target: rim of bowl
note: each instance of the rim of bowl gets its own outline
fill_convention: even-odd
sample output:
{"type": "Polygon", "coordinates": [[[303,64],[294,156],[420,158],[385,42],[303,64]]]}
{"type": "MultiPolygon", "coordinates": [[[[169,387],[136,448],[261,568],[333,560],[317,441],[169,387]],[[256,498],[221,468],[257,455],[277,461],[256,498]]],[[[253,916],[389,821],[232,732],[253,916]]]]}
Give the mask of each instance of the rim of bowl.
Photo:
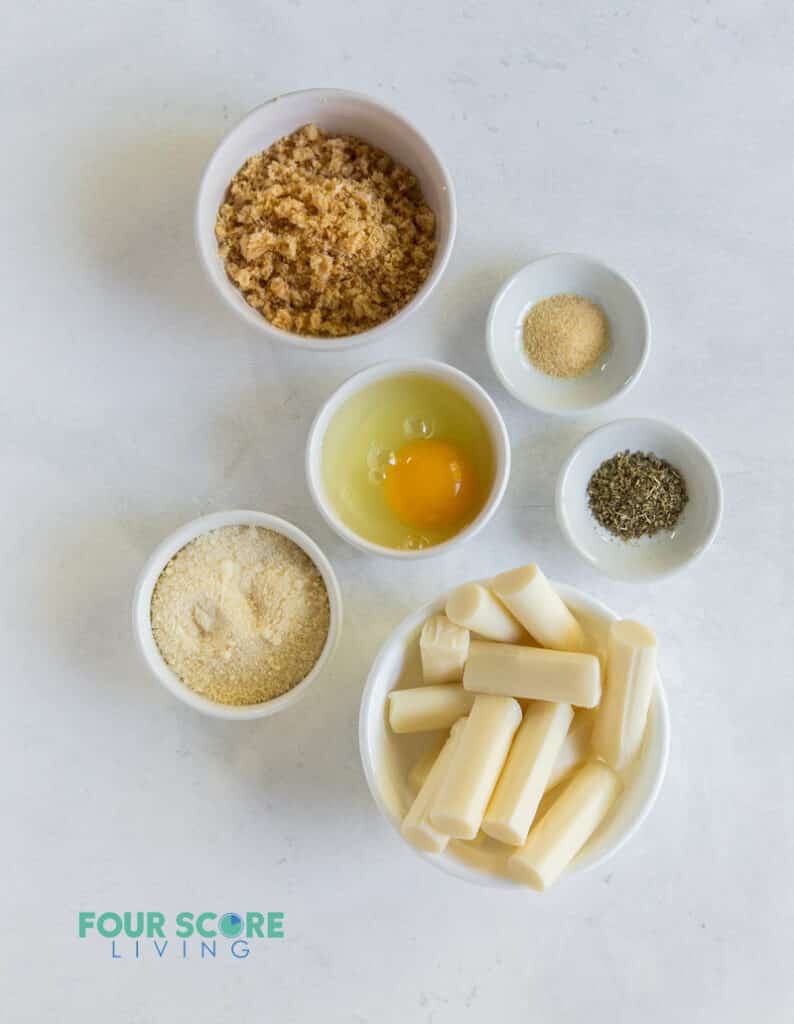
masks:
{"type": "Polygon", "coordinates": [[[555,513],[558,525],[566,541],[587,564],[601,572],[609,578],[628,583],[646,583],[672,577],[699,560],[712,544],[720,528],[723,513],[724,499],[721,478],[715,462],[703,446],[687,431],[668,421],[649,417],[627,417],[611,421],[588,432],[573,448],[564,461],[559,471],[555,488],[555,513]],[[698,453],[712,479],[717,499],[717,506],[715,516],[703,542],[695,552],[679,563],[669,568],[639,576],[616,572],[589,558],[585,553],[570,527],[564,495],[568,475],[575,459],[594,437],[617,427],[633,427],[649,425],[660,428],[682,439],[698,453]]]}
{"type": "Polygon", "coordinates": [[[387,334],[423,305],[442,277],[448,265],[457,232],[457,205],[454,184],[447,166],[436,149],[416,126],[397,110],[362,92],[335,88],[314,87],[309,89],[295,90],[271,97],[250,110],[223,135],[208,159],[200,179],[194,213],[194,240],[201,264],[214,289],[239,318],[274,341],[300,349],[320,351],[343,351],[381,340],[387,334]],[[273,103],[286,101],[299,96],[305,97],[313,95],[319,99],[325,96],[346,97],[354,101],[368,105],[393,117],[428,150],[438,167],[447,199],[449,226],[445,243],[438,248],[430,273],[412,299],[386,321],[358,334],[326,339],[296,334],[277,328],[250,307],[242,308],[232,298],[232,289],[239,294],[230,281],[228,287],[220,287],[211,272],[203,246],[200,224],[201,212],[205,203],[205,190],[213,164],[233,133],[273,103]]]}
{"type": "Polygon", "coordinates": [[[493,370],[503,387],[518,401],[527,408],[544,413],[569,418],[603,408],[630,391],[643,372],[649,357],[652,337],[650,315],[646,304],[638,288],[630,278],[602,260],[588,254],[563,251],[559,251],[538,257],[521,266],[501,287],[492,301],[486,323],[486,347],[493,370]],[[560,258],[567,257],[596,266],[613,274],[625,284],[637,302],[641,312],[644,328],[641,354],[635,370],[621,386],[605,398],[571,409],[564,409],[528,401],[513,385],[509,378],[504,374],[495,350],[493,323],[496,310],[507,291],[517,277],[530,266],[560,258]]]}
{"type": "Polygon", "coordinates": [[[164,538],[145,562],[136,585],[132,607],[133,628],[140,651],[151,673],[170,693],[195,710],[212,717],[229,720],[246,720],[268,717],[297,703],[326,668],[338,645],[342,622],[342,601],[340,587],[331,563],[316,543],[298,527],[288,521],[273,515],[253,510],[229,510],[210,514],[191,520],[164,538]],[[290,690],[268,701],[247,705],[225,705],[198,694],[187,686],[166,663],[157,646],[151,625],[151,597],[157,581],[170,559],[191,541],[215,529],[240,525],[261,526],[283,535],[299,546],[315,564],[322,577],[328,594],[330,615],[328,633],[324,646],[310,672],[290,690]]]}
{"type": "Polygon", "coordinates": [[[452,365],[438,360],[417,358],[384,360],[356,372],[332,392],[317,412],[309,430],[305,454],[305,471],[308,488],[316,507],[329,527],[352,546],[364,552],[399,560],[414,560],[434,557],[477,535],[493,517],[502,502],[509,481],[512,461],[510,440],[504,420],[491,396],[476,380],[452,365]],[[453,386],[458,385],[463,395],[470,399],[473,392],[490,413],[491,422],[477,409],[486,426],[493,445],[496,466],[494,480],[487,500],[477,517],[459,532],[439,544],[420,549],[404,549],[392,548],[369,541],[353,531],[338,517],[326,495],[322,479],[322,447],[325,435],[334,415],[348,399],[370,384],[387,377],[411,374],[436,376],[453,386]],[[314,466],[315,454],[317,458],[317,474],[314,466]],[[321,431],[321,423],[327,419],[325,426],[321,431]]]}
{"type": "MultiPolygon", "coordinates": [[[[402,836],[391,812],[381,795],[376,767],[370,759],[367,739],[368,725],[373,713],[373,692],[388,650],[395,641],[395,636],[412,627],[413,621],[428,617],[443,607],[446,593],[436,599],[428,602],[403,618],[390,632],[379,648],[370,668],[361,697],[358,725],[359,754],[368,788],[378,811],[400,838],[415,854],[446,874],[464,881],[490,888],[521,890],[531,895],[536,895],[532,889],[503,876],[490,875],[464,863],[422,851],[402,836]]],[[[633,822],[608,850],[582,865],[574,864],[571,868],[571,874],[584,874],[601,866],[619,852],[637,832],[648,817],[656,802],[668,770],[671,739],[671,727],[668,701],[661,677],[657,671],[655,692],[658,698],[660,713],[658,727],[661,737],[661,749],[658,772],[633,822]]],[[[613,621],[621,618],[609,606],[576,587],[551,581],[556,590],[613,621]]]]}

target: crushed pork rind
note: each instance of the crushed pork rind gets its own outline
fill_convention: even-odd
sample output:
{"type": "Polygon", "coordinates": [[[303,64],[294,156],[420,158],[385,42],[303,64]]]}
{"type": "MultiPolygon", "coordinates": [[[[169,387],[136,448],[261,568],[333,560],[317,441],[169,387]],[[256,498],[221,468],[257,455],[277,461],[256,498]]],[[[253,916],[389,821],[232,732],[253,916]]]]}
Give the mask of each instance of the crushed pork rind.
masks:
{"type": "Polygon", "coordinates": [[[306,125],[248,160],[233,178],[217,217],[215,233],[228,276],[240,290],[248,303],[274,325],[291,333],[332,338],[360,333],[389,319],[415,296],[430,272],[436,249],[436,222],[414,175],[383,152],[352,136],[329,136],[314,125],[306,125]]]}

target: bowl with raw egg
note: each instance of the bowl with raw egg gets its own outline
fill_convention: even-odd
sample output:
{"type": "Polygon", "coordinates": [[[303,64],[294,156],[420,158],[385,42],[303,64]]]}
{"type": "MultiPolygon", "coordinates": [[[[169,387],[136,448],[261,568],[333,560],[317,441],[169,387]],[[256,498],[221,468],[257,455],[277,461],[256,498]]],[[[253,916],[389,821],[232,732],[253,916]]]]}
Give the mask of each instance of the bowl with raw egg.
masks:
{"type": "Polygon", "coordinates": [[[458,369],[436,360],[389,360],[360,371],[336,390],[320,409],[309,432],[306,453],[306,473],[309,490],[321,514],[332,529],[352,545],[364,551],[398,559],[422,558],[439,554],[477,534],[493,516],[503,497],[510,474],[510,445],[504,421],[491,398],[478,383],[458,369]]]}

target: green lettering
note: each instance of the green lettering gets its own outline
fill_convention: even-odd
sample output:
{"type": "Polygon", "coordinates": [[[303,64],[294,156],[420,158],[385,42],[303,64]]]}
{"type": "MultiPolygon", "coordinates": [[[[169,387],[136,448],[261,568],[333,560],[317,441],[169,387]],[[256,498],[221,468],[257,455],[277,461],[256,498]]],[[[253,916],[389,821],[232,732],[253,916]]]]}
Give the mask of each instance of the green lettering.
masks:
{"type": "Polygon", "coordinates": [[[284,912],[268,912],[267,917],[267,928],[268,938],[284,938],[283,926],[284,912]]]}
{"type": "Polygon", "coordinates": [[[265,919],[264,914],[257,912],[248,912],[246,915],[246,934],[248,938],[254,937],[265,938],[262,930],[265,919]]]}
{"type": "Polygon", "coordinates": [[[97,921],[97,929],[100,935],[106,938],[113,938],[119,935],[122,929],[123,922],[120,915],[112,912],[108,912],[100,915],[97,921]]]}
{"type": "Polygon", "coordinates": [[[193,925],[193,916],[192,912],[179,912],[176,917],[176,936],[179,938],[188,938],[192,936],[194,928],[193,925]]]}

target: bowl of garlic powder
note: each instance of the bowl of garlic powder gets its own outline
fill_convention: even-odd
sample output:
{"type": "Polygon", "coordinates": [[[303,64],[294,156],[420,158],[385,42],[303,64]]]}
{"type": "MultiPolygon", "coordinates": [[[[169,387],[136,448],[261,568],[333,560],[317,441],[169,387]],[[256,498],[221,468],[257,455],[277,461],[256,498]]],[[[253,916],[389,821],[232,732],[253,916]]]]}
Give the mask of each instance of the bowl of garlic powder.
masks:
{"type": "Polygon", "coordinates": [[[562,253],[539,258],[520,269],[501,289],[492,303],[487,326],[487,348],[494,371],[506,389],[523,404],[542,412],[572,416],[598,407],[625,393],[639,377],[647,361],[651,337],[649,314],[639,291],[626,277],[596,259],[581,255],[562,253]]]}
{"type": "Polygon", "coordinates": [[[133,624],[143,657],[155,677],[173,694],[195,710],[217,718],[239,720],[266,717],[295,704],[326,669],[341,632],[342,606],[339,584],[331,564],[314,541],[291,523],[266,513],[236,510],[213,514],[191,521],[165,539],[146,562],[136,589],[133,606],[133,624]]]}

